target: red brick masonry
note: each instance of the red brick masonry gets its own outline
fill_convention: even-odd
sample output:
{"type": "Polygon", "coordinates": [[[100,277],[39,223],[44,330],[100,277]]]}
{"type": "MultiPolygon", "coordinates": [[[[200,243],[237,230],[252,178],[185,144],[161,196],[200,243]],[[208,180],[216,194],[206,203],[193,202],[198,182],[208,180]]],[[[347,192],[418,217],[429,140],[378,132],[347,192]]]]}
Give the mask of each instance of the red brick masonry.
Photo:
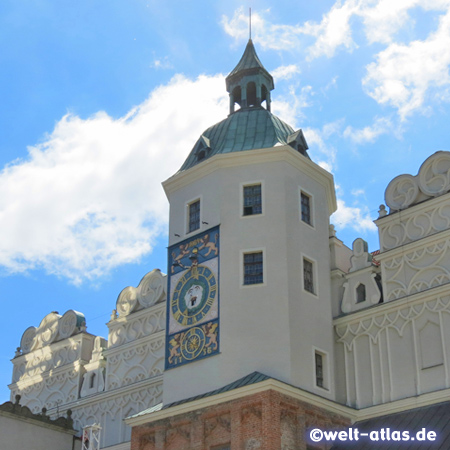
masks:
{"type": "Polygon", "coordinates": [[[347,428],[350,424],[350,420],[344,417],[270,389],[265,391],[172,417],[133,427],[132,431],[131,450],[215,450],[227,445],[233,450],[293,450],[326,449],[332,446],[312,444],[308,442],[307,429],[318,428],[325,430],[347,428]]]}

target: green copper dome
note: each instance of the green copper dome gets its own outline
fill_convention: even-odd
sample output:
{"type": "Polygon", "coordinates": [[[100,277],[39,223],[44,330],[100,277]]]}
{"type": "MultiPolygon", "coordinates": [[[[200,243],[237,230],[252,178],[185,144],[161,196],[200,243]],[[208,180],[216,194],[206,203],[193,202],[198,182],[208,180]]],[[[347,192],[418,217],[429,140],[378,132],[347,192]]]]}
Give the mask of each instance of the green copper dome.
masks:
{"type": "Polygon", "coordinates": [[[270,112],[271,97],[270,92],[274,87],[273,78],[263,66],[258,57],[250,39],[238,64],[226,78],[226,88],[230,95],[230,115],[224,120],[207,129],[199,138],[180,170],[186,170],[217,154],[223,154],[255,149],[269,148],[277,145],[289,145],[307,157],[306,151],[308,147],[300,129],[296,132],[288,125],[270,112]],[[235,112],[235,104],[241,107],[235,112]],[[262,107],[265,102],[266,108],[262,107]]]}
{"type": "Polygon", "coordinates": [[[288,137],[295,132],[291,127],[270,112],[261,107],[256,109],[239,110],[222,121],[207,129],[198,140],[190,154],[181,168],[181,170],[185,170],[214,155],[248,150],[273,147],[277,144],[286,145],[288,142],[288,137]]]}

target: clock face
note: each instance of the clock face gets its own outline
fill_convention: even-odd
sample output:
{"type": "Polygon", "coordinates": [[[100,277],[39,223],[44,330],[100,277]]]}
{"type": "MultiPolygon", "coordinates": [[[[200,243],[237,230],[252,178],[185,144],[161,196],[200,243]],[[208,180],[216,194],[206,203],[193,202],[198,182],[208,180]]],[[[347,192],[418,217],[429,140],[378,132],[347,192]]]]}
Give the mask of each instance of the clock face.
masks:
{"type": "Polygon", "coordinates": [[[216,279],[212,271],[207,266],[198,265],[190,268],[178,281],[174,289],[171,301],[171,311],[173,319],[183,327],[188,327],[196,324],[203,320],[210,310],[215,301],[217,294],[217,284],[216,279]]]}
{"type": "Polygon", "coordinates": [[[204,332],[201,328],[197,327],[193,327],[186,332],[181,343],[181,354],[184,359],[189,361],[194,359],[201,355],[203,348],[205,345],[206,337],[204,332]]]}
{"type": "Polygon", "coordinates": [[[166,371],[201,359],[219,354],[220,350],[219,289],[219,264],[220,248],[219,225],[168,247],[168,289],[165,364],[166,371]]]}

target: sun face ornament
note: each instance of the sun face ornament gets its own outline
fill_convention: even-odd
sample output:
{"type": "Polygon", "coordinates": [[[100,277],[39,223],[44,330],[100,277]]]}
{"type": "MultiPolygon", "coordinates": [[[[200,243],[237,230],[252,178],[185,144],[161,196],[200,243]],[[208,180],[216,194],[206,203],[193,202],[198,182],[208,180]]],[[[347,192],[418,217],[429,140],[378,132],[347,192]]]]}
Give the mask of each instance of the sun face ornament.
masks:
{"type": "Polygon", "coordinates": [[[182,327],[187,327],[195,325],[203,321],[208,314],[217,297],[217,284],[216,279],[212,271],[207,266],[197,265],[194,270],[190,269],[182,276],[176,285],[171,300],[171,314],[174,320],[179,323],[182,327]]]}

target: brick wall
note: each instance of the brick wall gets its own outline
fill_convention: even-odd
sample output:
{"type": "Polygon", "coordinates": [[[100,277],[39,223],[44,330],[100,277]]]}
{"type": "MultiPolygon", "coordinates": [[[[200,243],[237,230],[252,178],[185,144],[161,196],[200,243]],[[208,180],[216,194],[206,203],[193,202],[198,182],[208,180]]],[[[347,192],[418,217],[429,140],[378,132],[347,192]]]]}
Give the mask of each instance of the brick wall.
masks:
{"type": "Polygon", "coordinates": [[[131,450],[210,450],[222,445],[230,444],[231,450],[287,450],[326,449],[330,447],[325,445],[313,445],[307,442],[307,431],[310,427],[326,429],[346,428],[351,422],[346,418],[272,390],[267,390],[262,392],[198,410],[134,427],[132,431],[131,450]]]}

